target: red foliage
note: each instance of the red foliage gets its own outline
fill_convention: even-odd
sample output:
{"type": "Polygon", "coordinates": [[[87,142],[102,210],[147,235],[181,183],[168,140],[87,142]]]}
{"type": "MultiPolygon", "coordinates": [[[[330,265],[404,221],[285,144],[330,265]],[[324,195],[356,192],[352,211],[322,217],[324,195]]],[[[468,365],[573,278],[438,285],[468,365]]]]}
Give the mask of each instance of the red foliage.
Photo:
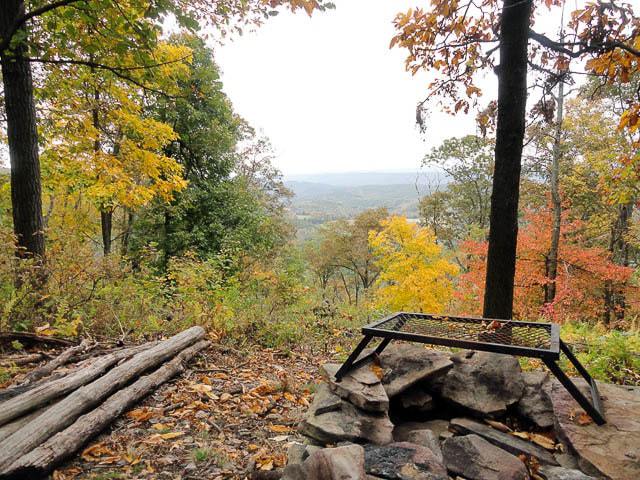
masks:
{"type": "MultiPolygon", "coordinates": [[[[526,211],[520,228],[518,240],[514,306],[514,318],[533,320],[541,317],[558,322],[601,318],[604,306],[603,299],[605,282],[609,281],[632,294],[636,289],[629,283],[634,269],[617,265],[612,262],[608,251],[600,247],[589,246],[582,233],[584,225],[579,220],[563,224],[559,250],[555,300],[549,304],[544,304],[544,287],[550,281],[546,274],[547,255],[550,247],[551,216],[549,211],[526,211]]],[[[455,295],[460,313],[477,315],[481,313],[485,278],[487,243],[469,240],[460,245],[466,257],[468,271],[460,275],[455,295]]]]}

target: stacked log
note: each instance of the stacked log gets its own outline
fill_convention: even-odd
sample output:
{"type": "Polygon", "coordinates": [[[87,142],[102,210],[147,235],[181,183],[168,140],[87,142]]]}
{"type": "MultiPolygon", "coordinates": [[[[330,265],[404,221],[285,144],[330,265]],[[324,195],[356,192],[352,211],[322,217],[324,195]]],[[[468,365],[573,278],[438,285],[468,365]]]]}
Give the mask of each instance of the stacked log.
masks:
{"type": "MultiPolygon", "coordinates": [[[[33,388],[28,389],[0,403],[0,478],[39,478],[45,475],[63,460],[76,452],[92,437],[104,429],[117,417],[160,385],[183,371],[187,362],[208,345],[204,338],[205,331],[199,327],[193,327],[166,340],[115,351],[98,357],[60,377],[52,375],[50,381],[46,377],[33,384],[33,388]]],[[[52,361],[54,367],[43,367],[46,376],[83,349],[72,345],[73,351],[63,353],[52,361]]],[[[31,378],[39,379],[40,373],[31,378]]]]}

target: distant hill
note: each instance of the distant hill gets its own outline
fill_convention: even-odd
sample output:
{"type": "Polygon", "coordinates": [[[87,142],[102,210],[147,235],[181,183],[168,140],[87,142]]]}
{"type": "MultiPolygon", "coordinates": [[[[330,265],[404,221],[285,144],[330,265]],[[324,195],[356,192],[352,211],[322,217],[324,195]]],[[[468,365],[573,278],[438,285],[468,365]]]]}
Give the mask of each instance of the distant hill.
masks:
{"type": "Polygon", "coordinates": [[[431,179],[439,174],[434,171],[408,171],[406,172],[356,172],[334,173],[301,174],[297,175],[287,175],[284,180],[294,182],[302,182],[351,187],[352,186],[392,185],[411,184],[428,184],[431,179]]]}
{"type": "Polygon", "coordinates": [[[296,215],[328,220],[346,217],[352,217],[365,210],[373,208],[385,207],[391,212],[415,218],[418,214],[418,201],[427,192],[427,187],[423,185],[407,184],[347,186],[337,186],[328,184],[296,181],[286,181],[286,186],[293,191],[292,208],[296,215]]]}

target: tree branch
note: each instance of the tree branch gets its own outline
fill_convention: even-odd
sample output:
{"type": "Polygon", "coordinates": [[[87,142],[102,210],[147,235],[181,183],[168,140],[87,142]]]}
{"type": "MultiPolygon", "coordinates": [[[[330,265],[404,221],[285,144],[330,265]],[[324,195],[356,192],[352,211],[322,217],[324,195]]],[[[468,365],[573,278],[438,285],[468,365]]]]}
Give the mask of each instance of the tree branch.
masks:
{"type": "Polygon", "coordinates": [[[0,52],[2,52],[8,48],[11,40],[19,28],[31,19],[58,8],[70,5],[70,4],[86,0],[57,0],[53,2],[42,6],[28,12],[15,20],[14,24],[6,33],[0,42],[0,52]]]}

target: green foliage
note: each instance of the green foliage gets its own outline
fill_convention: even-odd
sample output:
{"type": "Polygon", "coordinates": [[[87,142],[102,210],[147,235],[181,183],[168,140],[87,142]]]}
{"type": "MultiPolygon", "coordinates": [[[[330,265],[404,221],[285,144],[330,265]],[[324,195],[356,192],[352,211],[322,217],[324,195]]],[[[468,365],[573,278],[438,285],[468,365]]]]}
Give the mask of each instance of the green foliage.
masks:
{"type": "MultiPolygon", "coordinates": [[[[602,381],[630,385],[640,385],[640,330],[632,328],[627,331],[608,330],[602,325],[594,325],[583,323],[567,323],[562,326],[561,335],[564,341],[572,345],[577,357],[594,378],[602,381]]],[[[569,367],[568,363],[564,366],[569,367]]]]}

